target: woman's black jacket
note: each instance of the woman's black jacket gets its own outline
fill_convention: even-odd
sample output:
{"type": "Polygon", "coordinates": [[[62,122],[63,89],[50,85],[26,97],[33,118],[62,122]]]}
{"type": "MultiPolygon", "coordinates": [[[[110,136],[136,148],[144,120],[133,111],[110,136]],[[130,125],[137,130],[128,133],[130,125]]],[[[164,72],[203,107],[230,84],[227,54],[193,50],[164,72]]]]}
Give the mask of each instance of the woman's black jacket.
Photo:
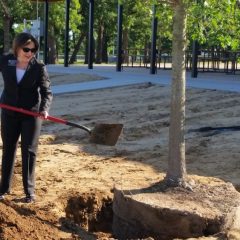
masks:
{"type": "MultiPolygon", "coordinates": [[[[39,62],[35,57],[31,59],[24,75],[20,83],[17,82],[16,73],[16,66],[17,60],[15,56],[11,54],[3,56],[0,56],[0,70],[2,73],[4,84],[4,86],[0,101],[2,103],[13,106],[18,107],[37,112],[46,111],[48,112],[52,101],[52,92],[50,88],[50,82],[49,77],[44,64],[39,62]]],[[[6,111],[10,114],[14,114],[7,110],[6,111]]]]}

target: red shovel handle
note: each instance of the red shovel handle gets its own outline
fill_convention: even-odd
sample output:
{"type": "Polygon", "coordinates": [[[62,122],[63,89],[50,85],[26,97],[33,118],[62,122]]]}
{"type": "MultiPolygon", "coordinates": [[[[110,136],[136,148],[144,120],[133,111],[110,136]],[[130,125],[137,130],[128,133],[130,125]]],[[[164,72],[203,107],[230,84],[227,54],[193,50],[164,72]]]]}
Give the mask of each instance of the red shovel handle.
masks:
{"type": "Polygon", "coordinates": [[[49,116],[46,118],[44,118],[42,114],[24,109],[12,106],[0,103],[0,108],[1,108],[17,112],[32,116],[37,117],[39,117],[45,120],[50,120],[50,121],[75,127],[82,129],[88,132],[89,133],[91,133],[91,129],[88,128],[88,127],[74,123],[67,121],[66,120],[51,116],[49,116]]]}
{"type": "MultiPolygon", "coordinates": [[[[17,112],[32,116],[37,117],[43,118],[43,115],[37,112],[30,111],[25,109],[15,107],[0,103],[0,108],[1,108],[17,112]]],[[[49,116],[45,119],[48,120],[58,123],[67,124],[67,121],[63,119],[57,118],[55,117],[49,116]]]]}

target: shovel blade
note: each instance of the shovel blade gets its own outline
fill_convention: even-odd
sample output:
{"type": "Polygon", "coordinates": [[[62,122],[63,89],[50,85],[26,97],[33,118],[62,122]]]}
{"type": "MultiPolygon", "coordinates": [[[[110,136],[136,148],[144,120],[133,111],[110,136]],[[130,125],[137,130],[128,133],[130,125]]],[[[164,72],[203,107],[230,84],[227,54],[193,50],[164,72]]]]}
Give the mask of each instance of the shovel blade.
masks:
{"type": "Polygon", "coordinates": [[[116,144],[121,133],[122,132],[123,124],[97,124],[91,132],[90,138],[90,142],[93,143],[105,145],[113,146],[116,144]]]}

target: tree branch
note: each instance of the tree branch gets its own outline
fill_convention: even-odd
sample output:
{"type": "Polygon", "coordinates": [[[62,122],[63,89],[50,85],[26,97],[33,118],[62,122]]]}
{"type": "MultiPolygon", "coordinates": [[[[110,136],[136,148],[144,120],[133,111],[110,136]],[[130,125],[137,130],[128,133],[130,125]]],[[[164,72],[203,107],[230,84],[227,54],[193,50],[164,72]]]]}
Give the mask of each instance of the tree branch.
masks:
{"type": "Polygon", "coordinates": [[[2,7],[4,14],[6,17],[10,18],[11,16],[9,9],[4,1],[5,0],[0,0],[0,3],[2,7]]]}

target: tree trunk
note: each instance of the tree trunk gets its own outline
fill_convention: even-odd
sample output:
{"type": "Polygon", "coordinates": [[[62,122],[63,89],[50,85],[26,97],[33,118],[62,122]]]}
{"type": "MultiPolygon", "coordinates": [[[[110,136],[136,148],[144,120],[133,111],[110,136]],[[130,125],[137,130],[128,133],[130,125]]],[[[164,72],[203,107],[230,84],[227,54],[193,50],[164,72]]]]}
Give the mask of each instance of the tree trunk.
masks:
{"type": "Polygon", "coordinates": [[[48,38],[49,50],[49,57],[48,61],[50,61],[47,63],[51,64],[55,64],[56,62],[57,57],[56,52],[56,40],[54,36],[55,36],[54,31],[53,27],[52,29],[51,27],[51,35],[50,33],[48,38]]]}
{"type": "Polygon", "coordinates": [[[150,46],[148,38],[145,42],[144,47],[144,61],[143,59],[144,65],[147,65],[150,61],[150,46]]]}
{"type": "Polygon", "coordinates": [[[128,38],[128,29],[126,28],[124,29],[123,30],[123,43],[122,48],[124,51],[124,57],[123,62],[128,63],[129,61],[129,51],[128,46],[129,48],[128,43],[129,45],[128,38]]]}
{"type": "Polygon", "coordinates": [[[4,42],[3,38],[4,34],[3,29],[0,29],[0,55],[4,54],[3,53],[4,42]]]}
{"type": "Polygon", "coordinates": [[[84,56],[85,54],[84,64],[88,64],[88,41],[86,38],[85,47],[85,53],[84,56]]]}
{"type": "Polygon", "coordinates": [[[105,30],[104,29],[103,36],[103,40],[102,55],[102,62],[107,63],[108,63],[108,45],[109,37],[107,35],[105,30]]]}
{"type": "Polygon", "coordinates": [[[103,44],[103,35],[104,27],[100,21],[100,23],[98,27],[98,35],[97,40],[96,55],[96,62],[97,64],[101,64],[102,62],[102,52],[103,48],[102,50],[103,44]]]}
{"type": "Polygon", "coordinates": [[[69,64],[73,64],[76,60],[77,53],[79,52],[81,45],[86,35],[86,34],[84,31],[80,36],[77,43],[74,47],[74,49],[69,61],[69,64]]]}
{"type": "Polygon", "coordinates": [[[185,152],[184,128],[185,122],[185,84],[186,80],[185,73],[185,60],[186,38],[186,10],[182,0],[178,0],[174,6],[173,33],[173,39],[172,62],[172,82],[171,105],[170,119],[169,140],[169,153],[168,166],[166,178],[167,182],[175,185],[184,184],[186,175],[185,152]]]}
{"type": "Polygon", "coordinates": [[[9,16],[4,16],[3,20],[3,24],[4,38],[4,45],[3,52],[5,53],[9,52],[9,51],[11,48],[11,37],[10,33],[11,19],[9,16]]]}
{"type": "Polygon", "coordinates": [[[12,16],[11,18],[10,10],[8,6],[8,1],[4,0],[2,0],[0,6],[3,10],[3,31],[4,35],[3,40],[4,45],[3,48],[3,52],[6,53],[11,49],[11,37],[10,33],[11,23],[12,16]]]}
{"type": "MultiPolygon", "coordinates": [[[[85,57],[84,64],[88,64],[88,39],[86,39],[85,50],[85,57]]],[[[95,39],[93,39],[93,61],[95,61],[95,39]]]]}

